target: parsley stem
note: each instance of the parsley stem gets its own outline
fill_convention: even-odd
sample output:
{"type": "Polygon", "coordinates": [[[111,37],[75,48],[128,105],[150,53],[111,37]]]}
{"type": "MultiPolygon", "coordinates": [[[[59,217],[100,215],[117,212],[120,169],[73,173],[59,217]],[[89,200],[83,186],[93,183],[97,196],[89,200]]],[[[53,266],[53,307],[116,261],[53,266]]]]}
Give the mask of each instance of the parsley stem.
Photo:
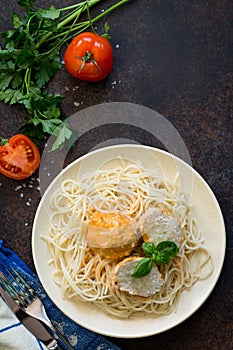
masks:
{"type": "MultiPolygon", "coordinates": [[[[51,38],[47,39],[47,41],[53,40],[58,38],[64,36],[64,37],[60,43],[59,42],[59,46],[62,46],[66,41],[70,39],[74,36],[75,36],[81,32],[85,30],[90,26],[90,22],[89,21],[85,21],[78,23],[75,27],[75,23],[73,23],[72,29],[71,27],[67,27],[70,29],[63,31],[61,31],[63,32],[56,35],[51,38]],[[70,33],[71,33],[74,32],[76,33],[68,37],[66,36],[70,33]]],[[[47,52],[43,53],[46,54],[47,54],[47,52]]]]}
{"type": "Polygon", "coordinates": [[[71,5],[67,7],[63,8],[60,8],[59,11],[64,11],[79,7],[83,7],[82,6],[87,4],[88,2],[88,6],[91,6],[95,4],[96,3],[100,2],[102,0],[88,0],[87,2],[87,0],[83,2],[78,4],[71,5]],[[89,4],[90,3],[92,4],[89,4]]]}
{"type": "MultiPolygon", "coordinates": [[[[72,8],[76,8],[77,9],[73,11],[64,19],[59,23],[58,22],[57,28],[58,30],[62,28],[67,24],[74,19],[79,17],[84,11],[89,9],[92,6],[100,2],[102,0],[90,0],[77,4],[80,6],[75,5],[67,7],[68,8],[58,9],[58,11],[60,11],[67,10],[72,8]]],[[[93,29],[93,23],[100,19],[120,6],[129,1],[130,0],[121,0],[92,19],[89,18],[88,21],[86,21],[79,23],[77,27],[70,28],[69,31],[70,32],[74,31],[79,30],[79,32],[77,32],[73,35],[63,42],[62,42],[60,46],[69,39],[78,34],[82,31],[86,30],[90,25],[93,29]]],[[[48,40],[53,40],[53,39],[61,36],[66,34],[68,32],[62,32],[52,37],[53,33],[51,31],[47,33],[37,42],[36,46],[37,50],[42,44],[48,40]]]]}
{"type": "MultiPolygon", "coordinates": [[[[81,3],[77,4],[79,5],[77,10],[75,11],[74,11],[59,23],[57,25],[57,29],[59,30],[75,18],[75,17],[80,16],[80,14],[86,10],[87,6],[90,7],[101,1],[102,0],[90,0],[89,2],[85,1],[81,3]]],[[[36,47],[37,49],[54,34],[50,31],[47,33],[37,42],[36,47]]],[[[60,9],[57,11],[61,11],[60,9]]],[[[76,6],[77,8],[77,5],[76,6]]]]}
{"type": "Polygon", "coordinates": [[[25,73],[23,87],[25,86],[27,90],[28,90],[28,89],[30,86],[31,77],[31,73],[32,69],[31,68],[27,68],[25,73]]]}
{"type": "MultiPolygon", "coordinates": [[[[46,41],[52,40],[63,36],[65,37],[62,40],[56,47],[61,47],[64,43],[80,33],[84,31],[90,27],[90,25],[93,31],[93,23],[94,23],[101,18],[121,5],[129,1],[130,0],[121,0],[116,4],[112,6],[99,15],[92,19],[88,17],[88,21],[79,22],[77,26],[74,26],[75,22],[78,20],[78,16],[86,9],[86,2],[80,4],[84,4],[84,5],[80,11],[75,10],[73,14],[59,24],[58,23],[58,28],[64,27],[67,24],[76,16],[77,16],[74,22],[69,28],[67,31],[64,31],[52,37],[51,38],[52,32],[47,33],[47,35],[41,38],[41,40],[36,44],[37,48],[38,48],[46,41]],[[75,32],[73,35],[67,36],[70,32],[75,32]]],[[[87,7],[89,7],[100,1],[101,0],[95,0],[87,7]]],[[[43,54],[45,54],[51,52],[54,48],[49,51],[43,54]]]]}
{"type": "Polygon", "coordinates": [[[130,0],[122,0],[117,3],[113,5],[109,8],[105,10],[100,14],[93,19],[92,18],[92,23],[96,22],[98,20],[107,14],[111,12],[120,6],[129,1],[130,0]]]}

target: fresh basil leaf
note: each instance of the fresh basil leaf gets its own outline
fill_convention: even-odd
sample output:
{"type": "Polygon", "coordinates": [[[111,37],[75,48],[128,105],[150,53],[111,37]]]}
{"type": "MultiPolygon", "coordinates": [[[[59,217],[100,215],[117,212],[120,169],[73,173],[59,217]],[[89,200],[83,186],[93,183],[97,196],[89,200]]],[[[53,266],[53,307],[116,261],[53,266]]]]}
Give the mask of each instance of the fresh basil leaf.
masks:
{"type": "Polygon", "coordinates": [[[142,248],[145,254],[149,256],[151,256],[153,253],[155,249],[155,246],[153,242],[145,242],[142,244],[142,248]]]}
{"type": "Polygon", "coordinates": [[[152,260],[158,265],[162,265],[167,264],[169,260],[169,256],[163,253],[163,252],[156,249],[155,250],[152,255],[152,260]]]}
{"type": "Polygon", "coordinates": [[[153,264],[152,259],[150,258],[142,258],[138,263],[133,273],[132,274],[133,277],[142,277],[146,275],[151,271],[153,264]]]}
{"type": "Polygon", "coordinates": [[[168,256],[170,258],[174,257],[178,254],[179,250],[178,246],[173,242],[171,241],[162,241],[157,245],[156,250],[157,250],[168,256]]]}

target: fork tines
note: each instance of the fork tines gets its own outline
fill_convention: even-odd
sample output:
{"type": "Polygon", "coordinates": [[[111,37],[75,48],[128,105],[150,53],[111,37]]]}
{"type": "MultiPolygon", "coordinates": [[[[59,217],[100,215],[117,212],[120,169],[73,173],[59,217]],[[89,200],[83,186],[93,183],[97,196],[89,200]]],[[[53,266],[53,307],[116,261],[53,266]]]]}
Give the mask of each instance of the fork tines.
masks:
{"type": "Polygon", "coordinates": [[[17,271],[11,266],[10,265],[10,269],[6,270],[8,274],[7,278],[6,275],[1,272],[0,279],[1,283],[3,286],[14,300],[20,307],[26,307],[34,300],[36,296],[36,293],[33,289],[17,271]]]}

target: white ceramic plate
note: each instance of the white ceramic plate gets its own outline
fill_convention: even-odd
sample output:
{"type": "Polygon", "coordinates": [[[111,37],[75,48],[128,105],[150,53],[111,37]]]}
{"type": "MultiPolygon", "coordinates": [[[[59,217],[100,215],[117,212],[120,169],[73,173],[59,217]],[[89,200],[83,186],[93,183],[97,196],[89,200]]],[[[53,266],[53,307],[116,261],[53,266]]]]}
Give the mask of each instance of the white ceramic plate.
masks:
{"type": "Polygon", "coordinates": [[[178,158],[164,151],[141,145],[117,145],[91,152],[78,159],[64,169],[53,181],[46,191],[39,205],[34,222],[32,236],[32,249],[35,266],[42,284],[48,295],[61,311],[77,323],[92,331],[109,336],[125,338],[133,338],[149,336],[163,332],[181,323],[193,314],[205,301],[213,289],[219,277],[224,260],[226,239],[224,223],[220,208],[216,199],[210,188],[200,175],[191,167],[178,158]],[[46,243],[40,238],[41,234],[46,235],[49,230],[49,218],[51,211],[48,204],[52,193],[60,185],[62,180],[69,178],[77,179],[86,172],[95,172],[101,165],[110,166],[116,163],[119,156],[126,158],[131,161],[141,161],[146,168],[155,168],[171,181],[179,171],[182,181],[182,188],[193,206],[194,212],[198,222],[202,229],[206,245],[212,256],[214,263],[214,271],[208,279],[197,283],[188,291],[182,293],[177,312],[167,316],[155,317],[151,316],[139,317],[134,317],[124,320],[112,318],[101,311],[92,304],[70,302],[61,298],[60,290],[52,281],[53,266],[48,266],[50,255],[46,243]]]}

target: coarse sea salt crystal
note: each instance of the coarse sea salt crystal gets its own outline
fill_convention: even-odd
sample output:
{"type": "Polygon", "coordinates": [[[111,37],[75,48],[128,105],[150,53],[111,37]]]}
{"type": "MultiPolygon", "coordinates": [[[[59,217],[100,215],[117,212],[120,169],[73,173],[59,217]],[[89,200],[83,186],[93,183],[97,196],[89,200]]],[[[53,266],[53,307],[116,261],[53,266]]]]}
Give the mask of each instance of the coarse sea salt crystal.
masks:
{"type": "Polygon", "coordinates": [[[115,81],[111,83],[112,88],[114,89],[117,83],[116,80],[115,81]]]}
{"type": "Polygon", "coordinates": [[[19,185],[15,187],[15,191],[17,191],[21,189],[22,187],[23,186],[19,185]]]}

